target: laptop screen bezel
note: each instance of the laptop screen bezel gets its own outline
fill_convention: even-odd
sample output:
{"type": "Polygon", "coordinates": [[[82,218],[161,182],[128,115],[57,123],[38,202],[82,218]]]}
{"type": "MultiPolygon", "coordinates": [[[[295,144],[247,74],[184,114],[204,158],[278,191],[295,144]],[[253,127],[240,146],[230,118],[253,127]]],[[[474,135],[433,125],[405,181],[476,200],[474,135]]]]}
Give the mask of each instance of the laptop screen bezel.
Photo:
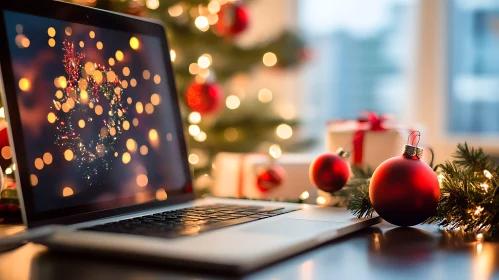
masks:
{"type": "Polygon", "coordinates": [[[187,158],[187,151],[177,94],[170,57],[169,49],[164,26],[161,23],[142,19],[135,17],[57,1],[32,1],[28,3],[23,1],[0,1],[0,40],[7,43],[7,36],[4,11],[9,11],[98,27],[155,36],[161,40],[165,67],[168,78],[168,85],[174,110],[174,119],[182,160],[181,164],[186,175],[186,183],[180,192],[169,196],[167,200],[151,202],[126,206],[122,207],[124,199],[119,199],[102,203],[95,203],[41,212],[35,210],[34,197],[29,177],[23,132],[17,100],[16,89],[10,52],[7,44],[0,44],[0,56],[1,76],[3,83],[2,98],[9,127],[9,139],[13,153],[13,161],[17,164],[16,173],[17,186],[25,224],[29,227],[33,227],[50,224],[71,224],[149,209],[166,206],[195,199],[192,187],[192,179],[187,158]]]}

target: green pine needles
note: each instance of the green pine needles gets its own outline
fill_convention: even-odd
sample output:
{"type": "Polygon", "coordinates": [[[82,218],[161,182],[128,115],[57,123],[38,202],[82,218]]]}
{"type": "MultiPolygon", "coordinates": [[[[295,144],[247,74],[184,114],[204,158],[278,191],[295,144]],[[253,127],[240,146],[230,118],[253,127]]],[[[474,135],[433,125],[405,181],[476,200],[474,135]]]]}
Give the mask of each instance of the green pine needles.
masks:
{"type": "MultiPolygon", "coordinates": [[[[435,215],[424,222],[437,225],[452,230],[461,230],[467,233],[482,233],[491,238],[495,239],[499,238],[499,166],[491,160],[489,156],[485,154],[482,148],[472,148],[466,143],[458,145],[452,159],[433,168],[437,173],[441,188],[440,201],[435,215]]],[[[359,218],[372,216],[374,210],[369,197],[369,187],[372,170],[364,170],[352,167],[354,176],[343,189],[333,194],[347,204],[348,209],[359,218]]]]}

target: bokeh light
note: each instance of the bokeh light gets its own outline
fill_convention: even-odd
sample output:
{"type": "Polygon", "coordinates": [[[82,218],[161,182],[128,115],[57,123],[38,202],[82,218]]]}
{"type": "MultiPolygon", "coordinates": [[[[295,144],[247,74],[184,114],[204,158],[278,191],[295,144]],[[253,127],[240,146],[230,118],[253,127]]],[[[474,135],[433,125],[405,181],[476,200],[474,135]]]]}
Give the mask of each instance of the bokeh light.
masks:
{"type": "Polygon", "coordinates": [[[146,7],[152,10],[154,10],[158,8],[160,4],[159,1],[160,0],[146,0],[146,7]]]}
{"type": "Polygon", "coordinates": [[[131,157],[130,153],[126,152],[124,152],[122,156],[122,161],[124,164],[128,164],[130,162],[131,158],[131,157]]]}
{"type": "Polygon", "coordinates": [[[149,139],[152,141],[156,141],[158,138],[158,134],[156,130],[155,129],[151,129],[149,132],[149,139]]]}
{"type": "Polygon", "coordinates": [[[161,98],[159,94],[155,93],[151,95],[151,103],[156,106],[160,104],[161,100],[161,98]]]}
{"type": "Polygon", "coordinates": [[[135,140],[131,138],[126,141],[126,146],[129,151],[134,152],[137,150],[137,144],[135,140]]]}
{"type": "Polygon", "coordinates": [[[48,40],[48,44],[50,47],[54,47],[56,44],[56,43],[55,39],[51,38],[48,40]]]}
{"type": "Polygon", "coordinates": [[[47,116],[48,121],[51,123],[55,123],[56,119],[56,117],[54,113],[52,112],[50,112],[47,116]]]}
{"type": "Polygon", "coordinates": [[[51,153],[47,152],[45,154],[44,152],[43,158],[43,162],[48,165],[50,165],[53,161],[53,155],[52,157],[51,153]]]}
{"type": "Polygon", "coordinates": [[[160,201],[166,200],[167,198],[167,194],[165,190],[161,188],[156,191],[156,199],[160,201]]]}
{"type": "Polygon", "coordinates": [[[188,129],[189,134],[192,136],[197,136],[201,131],[199,126],[197,125],[190,125],[188,129]]]}
{"type": "Polygon", "coordinates": [[[72,35],[72,31],[71,27],[66,27],[65,29],[65,33],[67,36],[71,36],[72,35]]]}
{"type": "Polygon", "coordinates": [[[260,90],[258,94],[258,100],[263,103],[268,103],[272,101],[273,97],[272,91],[266,88],[264,88],[260,90]]]}
{"type": "Polygon", "coordinates": [[[122,72],[124,76],[128,76],[130,75],[130,71],[129,67],[124,67],[122,70],[122,72]]]}
{"type": "Polygon", "coordinates": [[[168,8],[168,12],[172,17],[176,17],[180,16],[183,12],[183,8],[181,4],[177,4],[168,8]]]}
{"type": "Polygon", "coordinates": [[[130,47],[135,50],[136,50],[140,47],[140,43],[138,39],[135,37],[131,37],[129,41],[130,47]]]}
{"type": "Polygon", "coordinates": [[[199,163],[199,157],[198,155],[193,153],[194,154],[190,154],[188,158],[189,163],[193,165],[195,165],[199,163]]]}
{"type": "Polygon", "coordinates": [[[292,127],[287,124],[281,124],[276,128],[276,132],[277,136],[283,139],[288,139],[292,137],[293,133],[292,127]]]}
{"type": "Polygon", "coordinates": [[[147,155],[148,151],[148,147],[146,145],[142,145],[140,148],[140,150],[139,150],[141,155],[147,155]]]}
{"type": "Polygon", "coordinates": [[[195,26],[200,30],[204,32],[208,30],[209,28],[209,24],[208,19],[204,16],[197,16],[195,20],[195,26]]]}
{"type": "Polygon", "coordinates": [[[30,182],[32,187],[33,185],[33,187],[37,185],[38,183],[38,178],[35,174],[31,174],[30,177],[30,182]]]}
{"type": "Polygon", "coordinates": [[[226,100],[226,104],[227,108],[232,109],[232,110],[237,109],[240,105],[240,100],[237,96],[233,95],[229,95],[226,100]]]}
{"type": "Polygon", "coordinates": [[[225,139],[229,142],[232,142],[237,140],[239,136],[238,130],[237,129],[233,127],[228,127],[230,128],[225,129],[224,134],[225,139]]]}
{"type": "Polygon", "coordinates": [[[4,159],[8,160],[12,158],[12,151],[10,146],[4,146],[1,150],[1,154],[4,159]]]}
{"type": "Polygon", "coordinates": [[[154,107],[151,103],[147,103],[145,106],[145,112],[148,114],[152,114],[154,111],[154,107]]]}
{"type": "Polygon", "coordinates": [[[149,80],[151,75],[149,70],[144,70],[142,75],[145,80],[149,80]]]}
{"type": "Polygon", "coordinates": [[[65,197],[72,196],[74,193],[73,189],[69,187],[65,187],[63,190],[63,197],[65,197]]]}
{"type": "Polygon", "coordinates": [[[117,52],[116,50],[115,56],[118,61],[122,61],[124,59],[124,55],[122,51],[118,50],[117,52]]]}
{"type": "Polygon", "coordinates": [[[96,48],[100,50],[104,49],[103,48],[103,43],[100,41],[99,40],[96,44],[96,48]]]}
{"type": "Polygon", "coordinates": [[[47,31],[47,32],[50,37],[54,37],[56,35],[56,31],[55,28],[51,27],[49,27],[47,31]]]}
{"type": "Polygon", "coordinates": [[[34,162],[35,168],[39,170],[43,169],[44,165],[44,163],[42,159],[40,158],[36,158],[34,162]]]}
{"type": "Polygon", "coordinates": [[[263,57],[263,61],[264,65],[268,67],[272,67],[272,66],[276,65],[277,61],[277,56],[272,52],[266,52],[263,57]]]}
{"type": "Polygon", "coordinates": [[[200,113],[198,112],[192,112],[190,113],[188,118],[190,123],[195,124],[196,124],[200,123],[202,118],[200,113]]]}
{"type": "Polygon", "coordinates": [[[143,187],[147,186],[148,182],[148,178],[147,175],[143,174],[139,174],[136,178],[136,182],[139,187],[143,187]]]}
{"type": "Polygon", "coordinates": [[[159,84],[161,82],[161,78],[160,75],[156,74],[155,76],[154,74],[154,82],[155,84],[159,84]]]}
{"type": "Polygon", "coordinates": [[[64,157],[67,161],[71,161],[73,159],[74,155],[72,150],[68,149],[64,152],[64,157]]]}
{"type": "Polygon", "coordinates": [[[29,91],[31,87],[31,85],[30,81],[26,78],[21,78],[19,81],[19,88],[23,91],[29,91]]]}
{"type": "Polygon", "coordinates": [[[85,121],[82,119],[78,121],[78,125],[80,128],[84,128],[85,126],[85,121]]]}
{"type": "Polygon", "coordinates": [[[90,31],[89,33],[89,37],[91,38],[95,38],[95,32],[94,31],[90,31]]]}
{"type": "Polygon", "coordinates": [[[140,102],[137,102],[135,108],[136,106],[136,110],[138,114],[142,114],[144,109],[143,106],[144,105],[140,102]]]}

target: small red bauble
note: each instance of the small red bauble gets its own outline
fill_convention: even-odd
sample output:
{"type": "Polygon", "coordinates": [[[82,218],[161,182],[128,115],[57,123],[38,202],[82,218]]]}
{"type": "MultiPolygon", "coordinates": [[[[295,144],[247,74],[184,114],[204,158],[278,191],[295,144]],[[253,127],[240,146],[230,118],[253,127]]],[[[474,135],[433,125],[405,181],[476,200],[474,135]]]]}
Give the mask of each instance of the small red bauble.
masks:
{"type": "Polygon", "coordinates": [[[264,193],[276,188],[282,184],[285,178],[286,173],[283,167],[279,165],[273,165],[266,169],[257,176],[257,187],[260,191],[264,193]]]}
{"type": "Polygon", "coordinates": [[[198,83],[194,82],[188,86],[186,94],[186,100],[187,104],[192,111],[196,111],[203,114],[207,114],[215,112],[220,106],[221,102],[222,95],[220,87],[214,83],[198,83]]]}
{"type": "Polygon", "coordinates": [[[370,199],[373,206],[377,213],[385,220],[395,225],[402,226],[410,226],[418,224],[424,221],[435,213],[439,201],[440,191],[439,183],[436,174],[429,165],[419,159],[422,155],[422,148],[406,145],[403,156],[390,158],[379,165],[372,176],[370,186],[370,199]]]}
{"type": "Polygon", "coordinates": [[[347,182],[349,178],[350,173],[350,169],[344,157],[340,155],[333,153],[326,153],[319,156],[311,163],[309,171],[309,176],[312,183],[313,184],[320,189],[326,192],[333,192],[341,189],[347,182]]]}
{"type": "Polygon", "coordinates": [[[232,36],[237,35],[242,32],[246,29],[249,23],[249,14],[246,8],[242,5],[235,3],[230,3],[222,6],[218,14],[219,19],[216,25],[217,30],[220,34],[228,36],[232,36]]]}

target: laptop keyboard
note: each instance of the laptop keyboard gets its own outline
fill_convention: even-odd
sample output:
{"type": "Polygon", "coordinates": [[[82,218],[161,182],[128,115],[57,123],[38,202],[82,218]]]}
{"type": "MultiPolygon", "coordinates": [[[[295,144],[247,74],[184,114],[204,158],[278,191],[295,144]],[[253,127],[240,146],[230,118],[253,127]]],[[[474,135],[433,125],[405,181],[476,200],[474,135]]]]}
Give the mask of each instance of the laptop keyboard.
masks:
{"type": "Polygon", "coordinates": [[[171,238],[182,236],[196,235],[205,231],[222,228],[267,218],[299,210],[301,209],[287,209],[283,207],[268,207],[249,205],[219,204],[198,206],[163,212],[119,221],[100,225],[83,229],[94,231],[130,234],[158,237],[171,238]]]}

